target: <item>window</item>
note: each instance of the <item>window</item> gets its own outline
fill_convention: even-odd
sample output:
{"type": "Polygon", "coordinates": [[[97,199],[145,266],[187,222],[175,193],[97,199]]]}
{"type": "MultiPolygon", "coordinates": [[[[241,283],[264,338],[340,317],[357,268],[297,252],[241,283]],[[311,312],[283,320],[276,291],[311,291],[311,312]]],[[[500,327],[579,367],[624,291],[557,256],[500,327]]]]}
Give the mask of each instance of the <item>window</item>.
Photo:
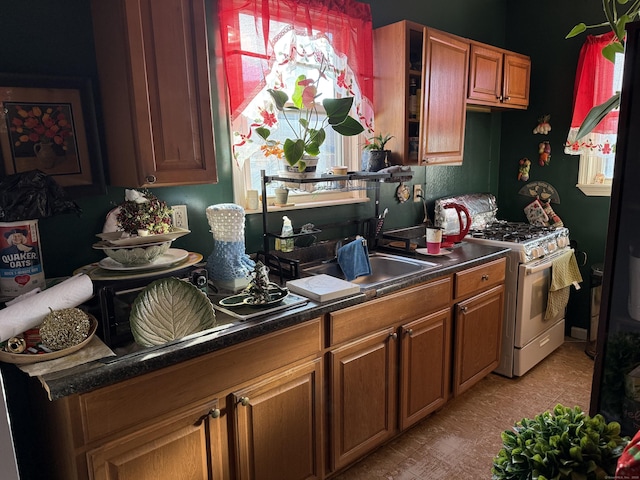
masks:
{"type": "MultiPolygon", "coordinates": [[[[354,97],[351,116],[358,119],[365,127],[365,135],[370,136],[373,131],[372,90],[373,75],[372,56],[372,30],[369,6],[352,0],[318,0],[314,2],[267,0],[220,0],[218,4],[226,74],[230,100],[233,155],[234,193],[236,203],[243,205],[246,189],[261,190],[261,170],[272,175],[282,170],[281,160],[260,148],[265,142],[256,132],[256,127],[267,125],[270,131],[269,139],[282,140],[292,136],[283,114],[274,108],[269,89],[285,91],[290,98],[299,74],[317,80],[321,68],[323,74],[318,83],[318,103],[324,98],[354,97]]],[[[347,165],[351,171],[358,168],[361,146],[365,140],[361,137],[342,137],[326,127],[327,138],[321,147],[317,172],[327,172],[332,165],[347,165]]],[[[289,183],[295,203],[355,200],[363,196],[360,192],[330,190],[331,183],[289,183]]],[[[319,121],[325,112],[319,111],[319,121]]]]}
{"type": "Polygon", "coordinates": [[[611,62],[602,56],[602,48],[615,39],[613,32],[598,36],[589,36],[581,51],[576,77],[573,119],[565,148],[565,153],[580,156],[577,187],[587,196],[610,196],[617,138],[618,110],[611,111],[588,135],[576,140],[578,130],[590,109],[608,100],[617,92],[621,91],[624,54],[616,54],[615,63],[611,62]]]}

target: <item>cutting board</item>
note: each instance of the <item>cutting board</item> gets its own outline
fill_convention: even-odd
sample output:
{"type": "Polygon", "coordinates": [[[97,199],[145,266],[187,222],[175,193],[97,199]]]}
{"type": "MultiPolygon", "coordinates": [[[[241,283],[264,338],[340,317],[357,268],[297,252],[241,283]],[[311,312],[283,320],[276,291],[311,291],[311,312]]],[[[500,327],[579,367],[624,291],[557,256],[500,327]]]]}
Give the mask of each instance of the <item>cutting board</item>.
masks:
{"type": "Polygon", "coordinates": [[[360,293],[360,289],[359,285],[324,274],[321,274],[288,281],[286,285],[291,292],[303,295],[312,300],[322,302],[360,293]]]}

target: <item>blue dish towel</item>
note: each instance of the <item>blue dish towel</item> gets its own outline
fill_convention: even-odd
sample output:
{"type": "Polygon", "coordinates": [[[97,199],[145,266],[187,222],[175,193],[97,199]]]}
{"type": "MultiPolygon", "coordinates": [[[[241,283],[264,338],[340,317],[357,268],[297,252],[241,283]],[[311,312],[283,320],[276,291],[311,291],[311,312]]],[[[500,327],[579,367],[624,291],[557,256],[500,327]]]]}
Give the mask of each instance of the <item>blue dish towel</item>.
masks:
{"type": "Polygon", "coordinates": [[[359,238],[339,248],[337,254],[337,261],[345,276],[346,280],[350,281],[360,276],[366,276],[371,274],[371,267],[369,259],[367,246],[363,239],[359,238]]]}

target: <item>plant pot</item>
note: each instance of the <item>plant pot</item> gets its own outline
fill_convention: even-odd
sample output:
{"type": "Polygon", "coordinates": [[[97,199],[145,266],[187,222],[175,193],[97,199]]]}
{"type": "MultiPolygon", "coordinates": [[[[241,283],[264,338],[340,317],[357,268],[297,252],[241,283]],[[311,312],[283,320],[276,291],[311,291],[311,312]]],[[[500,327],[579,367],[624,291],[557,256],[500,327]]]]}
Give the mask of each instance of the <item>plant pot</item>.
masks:
{"type": "Polygon", "coordinates": [[[362,171],[376,172],[390,166],[390,160],[391,150],[364,150],[361,157],[362,163],[362,171]]]}
{"type": "Polygon", "coordinates": [[[318,162],[319,158],[314,156],[303,155],[302,160],[305,162],[306,166],[304,170],[300,171],[298,164],[292,166],[287,163],[285,159],[283,162],[283,175],[290,178],[310,178],[315,176],[318,162]]]}
{"type": "Polygon", "coordinates": [[[287,188],[276,188],[274,192],[275,196],[275,201],[276,205],[286,205],[288,200],[288,193],[289,193],[287,188]]]}

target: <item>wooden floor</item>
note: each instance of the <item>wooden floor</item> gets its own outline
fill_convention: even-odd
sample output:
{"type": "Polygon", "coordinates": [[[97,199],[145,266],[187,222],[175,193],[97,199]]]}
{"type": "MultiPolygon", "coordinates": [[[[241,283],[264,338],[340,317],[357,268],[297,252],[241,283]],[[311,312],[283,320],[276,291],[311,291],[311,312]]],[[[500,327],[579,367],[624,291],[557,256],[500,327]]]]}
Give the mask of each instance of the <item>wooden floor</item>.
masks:
{"type": "Polygon", "coordinates": [[[588,413],[593,367],[593,360],[585,354],[585,343],[568,338],[566,343],[522,377],[509,379],[492,373],[463,395],[450,401],[441,411],[437,412],[333,479],[338,480],[471,480],[491,479],[492,459],[502,447],[501,432],[507,430],[524,417],[531,418],[544,411],[552,409],[558,403],[571,407],[578,406],[588,413]]]}

